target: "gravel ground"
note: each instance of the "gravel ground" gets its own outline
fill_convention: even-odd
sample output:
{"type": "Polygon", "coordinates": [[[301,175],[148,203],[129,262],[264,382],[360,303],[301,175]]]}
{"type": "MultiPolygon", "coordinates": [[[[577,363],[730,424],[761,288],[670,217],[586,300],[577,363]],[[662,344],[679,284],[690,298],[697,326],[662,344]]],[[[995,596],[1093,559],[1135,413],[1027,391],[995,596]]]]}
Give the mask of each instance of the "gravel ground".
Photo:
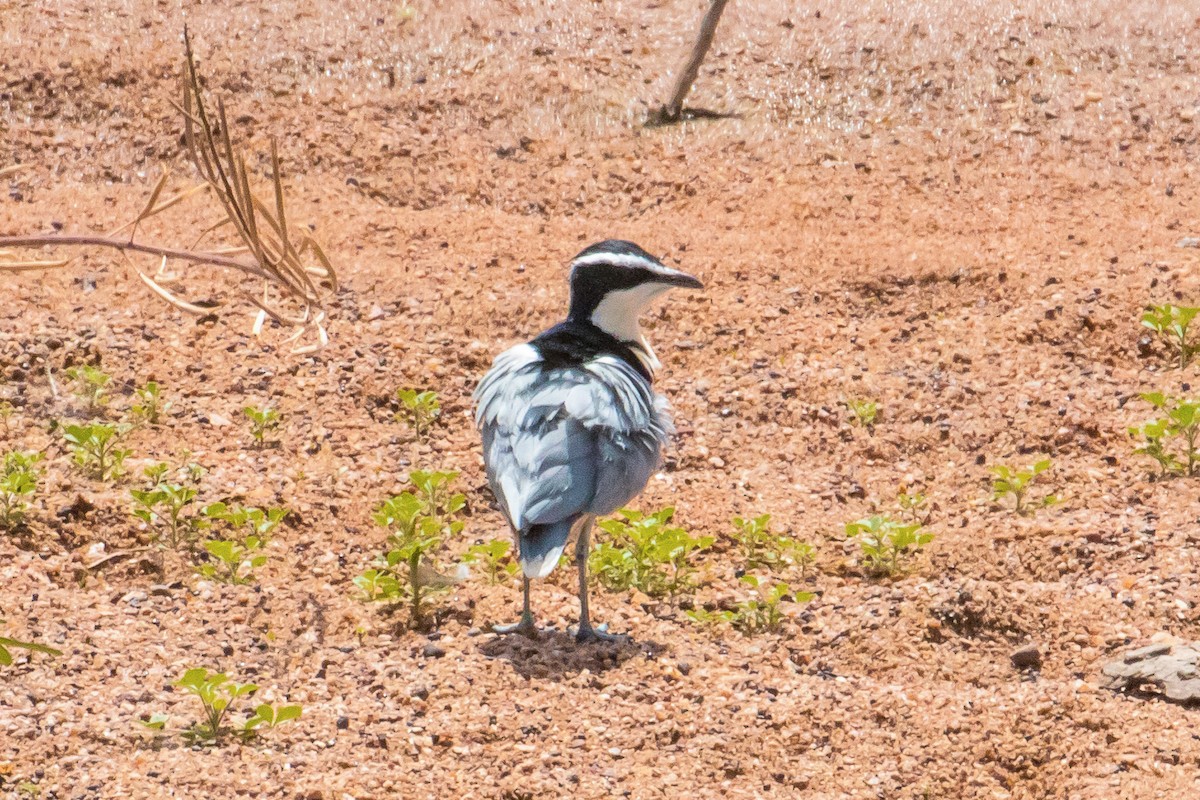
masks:
{"type": "MultiPolygon", "coordinates": [[[[297,357],[278,328],[253,337],[249,305],[198,321],[163,305],[117,253],[86,251],[60,271],[2,276],[10,302],[0,305],[0,394],[15,406],[0,446],[47,451],[28,531],[0,537],[0,612],[5,634],[61,648],[0,669],[0,796],[18,798],[814,798],[1187,798],[1200,782],[1200,720],[1193,709],[1104,689],[1103,665],[1132,647],[1200,638],[1196,583],[1200,504],[1194,479],[1156,480],[1125,430],[1152,415],[1138,392],[1191,393],[1197,367],[1181,371],[1138,323],[1148,303],[1200,301],[1197,271],[1200,199],[1195,187],[1200,86],[1195,3],[733,2],[691,103],[739,117],[649,130],[640,121],[665,91],[703,7],[699,2],[358,4],[212,2],[186,8],[134,0],[92,3],[0,1],[0,163],[25,167],[0,178],[0,233],[112,230],[137,214],[164,165],[186,177],[176,110],[182,25],[189,23],[209,90],[224,97],[235,132],[256,155],[277,135],[294,220],[312,225],[345,281],[330,307],[330,347],[297,357]],[[612,236],[631,239],[705,280],[705,293],[671,298],[646,324],[664,366],[658,386],[673,402],[680,434],[638,507],[675,506],[678,524],[718,541],[701,557],[696,603],[719,608],[743,597],[731,518],[770,512],[777,529],[817,547],[816,564],[776,575],[815,599],[786,604],[783,631],[755,636],[695,625],[677,604],[595,589],[592,614],[633,641],[577,648],[562,630],[574,620],[573,573],[562,569],[533,591],[540,622],[558,629],[533,643],[480,632],[518,612],[519,586],[473,577],[453,588],[435,631],[408,631],[406,614],[359,601],[353,582],[384,544],[370,510],[419,468],[458,469],[469,508],[449,555],[508,533],[487,492],[468,398],[495,353],[557,321],[566,307],[565,263],[589,242],[612,236]],[[182,555],[153,546],[128,507],[143,464],[188,458],[205,466],[201,497],[291,508],[253,585],[227,586],[200,579],[182,555]],[[131,431],[128,477],[107,485],[80,475],[50,423],[86,417],[61,370],[96,362],[115,379],[109,419],[126,417],[134,386],[157,379],[173,404],[162,424],[131,431]],[[199,665],[259,684],[259,699],[303,704],[304,716],[246,743],[200,748],[137,724],[153,713],[190,723],[198,709],[172,682],[199,665]],[[907,485],[928,494],[932,542],[894,579],[867,577],[842,526],[873,513],[897,514],[896,493],[907,485]],[[989,465],[1028,465],[1044,454],[1054,461],[1032,491],[1061,493],[1063,503],[1024,517],[990,498],[989,465]],[[396,387],[436,388],[445,412],[426,443],[392,419],[396,387]],[[271,404],[284,415],[277,447],[254,448],[240,409],[271,404]],[[846,399],[878,400],[874,426],[853,425],[846,399]]],[[[198,197],[140,230],[146,240],[187,245],[214,217],[198,197]]],[[[238,291],[221,272],[190,271],[189,298],[226,299],[238,291]]]]}

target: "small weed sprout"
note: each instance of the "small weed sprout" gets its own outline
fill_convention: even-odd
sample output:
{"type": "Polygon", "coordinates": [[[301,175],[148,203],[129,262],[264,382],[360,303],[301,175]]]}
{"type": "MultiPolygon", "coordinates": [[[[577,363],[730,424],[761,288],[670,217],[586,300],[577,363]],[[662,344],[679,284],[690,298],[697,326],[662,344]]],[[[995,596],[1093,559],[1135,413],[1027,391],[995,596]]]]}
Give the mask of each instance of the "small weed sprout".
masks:
{"type": "Polygon", "coordinates": [[[1181,307],[1167,304],[1152,307],[1142,315],[1141,324],[1158,334],[1167,346],[1177,354],[1180,369],[1185,368],[1200,347],[1189,338],[1189,326],[1200,312],[1199,307],[1181,307]]]}
{"type": "Polygon", "coordinates": [[[205,521],[186,512],[197,496],[197,489],[192,485],[167,481],[169,468],[165,462],[144,468],[144,473],[149,482],[149,488],[129,490],[136,506],[132,510],[133,515],[147,524],[156,540],[173,548],[186,544],[190,546],[194,540],[196,532],[204,527],[205,521]]]}
{"type": "MultiPolygon", "coordinates": [[[[232,705],[238,698],[251,695],[259,688],[253,683],[240,684],[230,680],[224,673],[211,673],[205,668],[188,669],[183,677],[174,684],[200,699],[205,721],[196,723],[181,732],[186,741],[196,744],[220,745],[225,736],[232,733],[244,740],[252,739],[262,727],[272,728],[278,725],[302,717],[301,705],[287,705],[276,707],[269,704],[260,704],[254,708],[254,713],[245,719],[241,725],[236,727],[227,724],[227,715],[232,705]]],[[[146,727],[155,730],[164,730],[169,720],[168,715],[156,714],[141,723],[146,727]]]]}
{"type": "Polygon", "coordinates": [[[745,518],[735,517],[732,522],[735,529],[734,538],[741,547],[747,570],[759,567],[779,568],[788,564],[799,566],[803,575],[815,559],[815,549],[807,543],[770,531],[771,514],[763,514],[753,518],[745,518]]]}
{"type": "Polygon", "coordinates": [[[254,571],[266,564],[267,556],[262,552],[265,540],[255,535],[248,535],[240,543],[234,540],[214,540],[205,542],[205,550],[217,563],[207,563],[196,566],[197,573],[208,579],[237,586],[251,583],[254,571]]]}
{"type": "Polygon", "coordinates": [[[289,515],[289,509],[282,507],[271,507],[264,509],[234,505],[219,502],[205,506],[201,513],[210,520],[227,524],[230,528],[237,529],[242,528],[246,529],[246,534],[266,540],[273,531],[289,515]]]}
{"type": "Polygon", "coordinates": [[[1167,451],[1163,441],[1171,434],[1171,424],[1169,419],[1156,419],[1128,429],[1129,434],[1134,438],[1142,440],[1142,444],[1136,447],[1133,451],[1135,455],[1145,455],[1157,462],[1160,468],[1160,477],[1166,477],[1170,475],[1183,473],[1184,469],[1183,465],[1175,455],[1167,451]]]}
{"type": "Polygon", "coordinates": [[[10,434],[9,420],[15,412],[14,406],[7,400],[0,400],[0,424],[2,424],[4,429],[4,433],[6,437],[10,434]]]}
{"type": "Polygon", "coordinates": [[[910,552],[922,548],[934,538],[932,534],[921,532],[922,525],[918,523],[904,523],[883,515],[874,516],[845,524],[846,537],[857,539],[863,556],[864,572],[873,577],[894,576],[901,571],[910,552]]]}
{"type": "Polygon", "coordinates": [[[204,577],[233,585],[244,585],[251,582],[253,572],[265,564],[268,558],[263,551],[268,542],[271,533],[289,513],[286,508],[274,507],[265,510],[253,507],[232,506],[219,502],[204,507],[201,512],[210,522],[222,523],[235,533],[235,538],[210,540],[204,544],[205,550],[218,563],[208,563],[197,566],[197,572],[204,577]],[[244,528],[245,533],[239,537],[235,532],[244,528]]]}
{"type": "Polygon", "coordinates": [[[726,623],[746,635],[775,632],[781,630],[786,617],[781,604],[790,596],[794,603],[807,603],[815,596],[809,592],[795,592],[785,583],[764,583],[756,575],[743,575],[740,581],[755,590],[752,596],[735,604],[732,609],[713,611],[699,609],[687,611],[688,618],[703,624],[726,623]]]}
{"type": "Polygon", "coordinates": [[[475,545],[468,549],[463,560],[468,563],[482,563],[491,584],[499,584],[519,572],[519,564],[510,556],[511,546],[509,542],[502,539],[498,539],[475,545]]]}
{"type": "Polygon", "coordinates": [[[917,523],[923,526],[928,524],[930,516],[928,508],[928,497],[920,491],[911,491],[903,488],[898,495],[898,504],[901,510],[901,514],[911,522],[917,523]]]}
{"type": "Polygon", "coordinates": [[[117,447],[120,439],[127,431],[127,426],[108,424],[91,424],[89,425],[70,425],[65,428],[64,438],[71,447],[75,463],[91,476],[103,481],[114,479],[122,473],[122,464],[131,451],[117,447]]]}
{"type": "Polygon", "coordinates": [[[424,513],[431,517],[446,534],[456,535],[463,529],[463,523],[453,518],[466,506],[466,498],[464,494],[451,492],[449,488],[460,473],[453,471],[431,471],[413,470],[410,476],[411,481],[418,491],[424,513]]]}
{"type": "Polygon", "coordinates": [[[396,394],[400,404],[400,409],[395,416],[396,420],[407,423],[413,430],[417,438],[423,438],[440,415],[441,411],[437,393],[433,391],[420,391],[409,389],[399,389],[396,394]]]}
{"type": "Polygon", "coordinates": [[[1172,436],[1180,437],[1183,442],[1184,470],[1188,476],[1194,475],[1197,462],[1200,458],[1196,449],[1197,439],[1200,434],[1200,402],[1162,396],[1158,394],[1143,395],[1154,407],[1167,411],[1167,417],[1170,422],[1169,431],[1172,436]]]}
{"type": "Polygon", "coordinates": [[[244,415],[248,418],[251,428],[251,434],[255,441],[257,446],[261,448],[266,444],[266,434],[278,429],[281,423],[281,417],[277,411],[269,407],[261,409],[251,406],[246,406],[243,410],[244,415]]]}
{"type": "Polygon", "coordinates": [[[695,590],[694,576],[695,570],[689,560],[691,553],[710,548],[714,537],[692,537],[682,527],[669,525],[675,510],[669,506],[653,514],[646,514],[630,509],[618,511],[622,519],[601,520],[598,526],[612,537],[612,543],[602,542],[596,545],[589,557],[589,568],[596,579],[609,590],[620,591],[634,588],[652,597],[672,597],[695,590]]]}
{"type": "Polygon", "coordinates": [[[1032,507],[1026,504],[1026,496],[1032,484],[1038,476],[1050,469],[1052,465],[1051,459],[1045,458],[1024,469],[1013,468],[1006,465],[996,465],[989,468],[994,476],[992,483],[993,499],[999,501],[1008,496],[1014,497],[1013,511],[1024,516],[1038,509],[1051,506],[1061,502],[1061,498],[1054,494],[1046,495],[1032,507]]]}
{"type": "Polygon", "coordinates": [[[879,408],[876,400],[848,398],[844,401],[852,416],[852,421],[864,428],[873,428],[876,420],[879,408]]]}
{"type": "Polygon", "coordinates": [[[155,488],[165,482],[170,471],[170,466],[164,462],[160,462],[155,464],[144,467],[143,474],[147,479],[149,488],[155,488]]]}
{"type": "Polygon", "coordinates": [[[0,529],[11,531],[23,526],[29,506],[29,502],[36,493],[39,477],[35,464],[43,458],[41,453],[26,453],[19,451],[11,451],[4,456],[0,478],[0,529]]]}
{"type": "Polygon", "coordinates": [[[353,580],[366,600],[390,603],[408,602],[411,626],[416,627],[426,622],[425,608],[437,594],[447,590],[454,584],[437,575],[434,559],[446,536],[460,533],[464,524],[454,516],[465,506],[465,496],[450,491],[450,485],[457,476],[457,472],[431,472],[413,471],[411,478],[419,493],[405,491],[388,499],[374,513],[375,522],[389,531],[386,552],[376,559],[377,568],[369,569],[353,580]]]}
{"type": "MultiPolygon", "coordinates": [[[[13,662],[13,657],[10,648],[18,648],[33,652],[38,652],[52,656],[61,656],[62,652],[48,646],[31,642],[26,642],[3,636],[0,636],[0,666],[10,666],[13,662]]],[[[0,625],[4,625],[4,620],[0,620],[0,625]]]]}
{"type": "Polygon", "coordinates": [[[104,406],[108,401],[107,387],[111,380],[110,376],[98,368],[88,365],[65,369],[65,373],[75,386],[74,391],[77,396],[86,402],[89,410],[93,412],[104,406]]]}
{"type": "Polygon", "coordinates": [[[136,402],[131,406],[130,410],[134,417],[151,425],[157,425],[162,415],[168,411],[173,403],[169,401],[163,402],[161,398],[161,390],[158,382],[150,381],[135,390],[136,402]]]}
{"type": "Polygon", "coordinates": [[[1152,458],[1160,465],[1160,476],[1179,475],[1194,475],[1200,459],[1196,444],[1200,436],[1200,401],[1173,397],[1157,392],[1140,394],[1141,399],[1149,403],[1157,410],[1166,412],[1166,416],[1149,421],[1140,426],[1128,428],[1130,435],[1142,438],[1143,444],[1135,449],[1134,453],[1152,458]],[[1175,454],[1167,449],[1168,443],[1177,441],[1182,445],[1175,454]]]}

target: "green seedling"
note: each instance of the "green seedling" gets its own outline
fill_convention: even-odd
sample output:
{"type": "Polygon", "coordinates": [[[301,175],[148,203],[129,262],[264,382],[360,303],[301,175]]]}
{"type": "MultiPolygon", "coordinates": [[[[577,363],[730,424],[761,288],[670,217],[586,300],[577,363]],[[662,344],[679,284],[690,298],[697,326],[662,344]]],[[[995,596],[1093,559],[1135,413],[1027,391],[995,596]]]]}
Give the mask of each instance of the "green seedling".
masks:
{"type": "Polygon", "coordinates": [[[197,490],[192,486],[181,483],[175,483],[168,480],[169,467],[165,462],[144,468],[144,473],[149,482],[149,489],[131,489],[131,495],[135,503],[132,514],[147,524],[156,540],[175,549],[184,544],[191,545],[197,532],[205,526],[204,520],[186,512],[197,496],[197,490]]]}
{"type": "Polygon", "coordinates": [[[11,451],[5,455],[0,474],[0,529],[11,531],[21,527],[24,523],[30,502],[36,493],[39,477],[35,464],[43,458],[41,453],[26,453],[18,451],[11,451]]]}
{"type": "Polygon", "coordinates": [[[170,469],[170,465],[164,462],[160,462],[155,464],[144,467],[143,474],[147,479],[149,488],[155,488],[166,482],[170,469]]]}
{"type": "Polygon", "coordinates": [[[426,608],[437,594],[447,591],[456,582],[438,574],[435,558],[446,536],[460,533],[464,524],[454,516],[465,506],[465,497],[450,490],[450,484],[458,473],[413,471],[412,478],[418,493],[406,491],[387,500],[373,514],[374,521],[389,532],[386,552],[376,559],[376,566],[354,579],[354,583],[363,593],[366,600],[389,603],[407,602],[410,610],[410,625],[417,627],[426,622],[426,608]]]}
{"type": "Polygon", "coordinates": [[[902,513],[909,521],[923,525],[927,525],[930,517],[928,507],[928,498],[923,492],[915,491],[901,490],[898,496],[898,504],[902,513]]]}
{"type": "Polygon", "coordinates": [[[1198,436],[1200,436],[1200,401],[1169,398],[1159,393],[1152,393],[1141,396],[1156,407],[1167,412],[1170,434],[1182,440],[1184,469],[1187,475],[1194,475],[1198,457],[1196,445],[1198,436]]]}
{"type": "Polygon", "coordinates": [[[76,395],[85,401],[90,411],[96,411],[108,402],[107,387],[111,380],[110,376],[98,368],[87,365],[65,369],[65,374],[75,385],[74,391],[76,395]]]}
{"type": "Polygon", "coordinates": [[[449,488],[459,475],[458,471],[430,471],[414,470],[410,475],[410,480],[416,488],[423,507],[423,513],[434,519],[447,535],[456,535],[463,529],[463,523],[453,518],[466,507],[466,498],[464,494],[452,492],[449,488]]]}
{"type": "Polygon", "coordinates": [[[1167,304],[1152,307],[1142,315],[1141,324],[1158,334],[1167,346],[1177,354],[1179,367],[1185,368],[1200,347],[1189,338],[1189,326],[1200,312],[1199,307],[1181,307],[1167,304]]]}
{"type": "Polygon", "coordinates": [[[196,572],[205,578],[232,585],[245,585],[251,583],[254,571],[266,564],[267,556],[262,551],[265,541],[256,535],[249,535],[240,542],[233,540],[213,540],[205,542],[205,550],[218,563],[207,563],[196,566],[196,572]]]}
{"type": "Polygon", "coordinates": [[[714,541],[713,537],[693,537],[680,527],[669,525],[675,510],[669,507],[649,515],[630,509],[623,509],[618,512],[623,519],[600,520],[598,526],[612,537],[612,542],[599,542],[589,556],[589,567],[596,580],[611,591],[622,591],[634,588],[652,597],[672,597],[695,590],[694,567],[688,560],[692,553],[709,548],[714,541]]]}
{"type": "Polygon", "coordinates": [[[806,603],[814,598],[813,592],[795,592],[785,583],[764,584],[755,575],[744,575],[740,580],[754,590],[754,594],[747,599],[736,603],[732,609],[713,611],[699,609],[688,611],[687,615],[694,621],[704,624],[726,623],[746,635],[781,631],[786,616],[781,604],[790,597],[794,603],[806,603]]]}
{"type": "Polygon", "coordinates": [[[157,425],[162,415],[170,409],[172,402],[162,402],[160,386],[157,382],[149,381],[142,387],[135,389],[136,401],[129,409],[135,417],[151,425],[157,425]]]}
{"type": "Polygon", "coordinates": [[[255,570],[263,566],[267,560],[264,550],[274,529],[284,520],[289,512],[286,508],[276,507],[264,509],[234,505],[218,502],[204,507],[201,512],[210,524],[218,523],[235,534],[232,538],[210,540],[204,544],[205,551],[217,563],[208,563],[197,566],[197,572],[204,577],[233,585],[244,585],[250,583],[255,570]]]}
{"type": "Polygon", "coordinates": [[[227,504],[223,502],[217,502],[204,507],[200,512],[211,521],[224,523],[234,529],[245,529],[247,535],[257,536],[265,541],[273,531],[290,513],[288,509],[283,507],[269,507],[265,509],[227,504]]]}
{"type": "Polygon", "coordinates": [[[1024,515],[1031,513],[1037,509],[1051,506],[1061,502],[1061,498],[1054,494],[1048,494],[1031,507],[1026,502],[1026,496],[1037,477],[1051,468],[1052,462],[1050,458],[1045,458],[1024,469],[1016,469],[1003,464],[989,467],[994,476],[992,483],[993,499],[999,501],[1008,496],[1014,499],[1014,512],[1024,515]]]}
{"type": "Polygon", "coordinates": [[[1172,453],[1168,451],[1164,442],[1172,433],[1170,419],[1155,419],[1135,427],[1131,427],[1127,430],[1131,436],[1142,440],[1142,444],[1134,449],[1134,454],[1148,456],[1158,463],[1160,470],[1160,477],[1183,473],[1185,468],[1178,458],[1172,453]]]}
{"type": "Polygon", "coordinates": [[[481,563],[488,577],[491,584],[498,584],[519,572],[519,564],[510,556],[511,546],[509,542],[501,539],[497,539],[484,543],[475,545],[467,550],[464,559],[467,563],[481,563]]]}
{"type": "MultiPolygon", "coordinates": [[[[271,728],[302,716],[302,707],[298,705],[273,706],[269,704],[258,704],[253,713],[238,726],[227,725],[227,716],[233,703],[239,698],[252,695],[259,687],[252,683],[241,684],[230,680],[224,673],[211,673],[205,668],[189,669],[175,685],[200,699],[205,721],[194,724],[182,731],[184,738],[193,744],[219,745],[227,735],[232,734],[244,740],[252,739],[261,727],[271,728]]],[[[144,726],[153,730],[165,730],[169,717],[163,714],[156,714],[141,722],[144,726]]]]}
{"type": "Polygon", "coordinates": [[[259,448],[263,447],[266,443],[265,438],[267,433],[277,430],[281,423],[281,418],[278,412],[270,407],[259,409],[252,406],[247,406],[242,410],[250,423],[252,436],[259,448]]]}
{"type": "Polygon", "coordinates": [[[441,411],[437,393],[433,391],[418,391],[411,389],[399,389],[396,394],[401,407],[395,416],[397,421],[405,422],[411,427],[418,438],[423,438],[440,415],[441,411]]]}
{"type": "Polygon", "coordinates": [[[75,463],[88,474],[103,481],[116,478],[121,474],[123,461],[131,451],[117,447],[120,439],[128,430],[127,426],[108,424],[91,424],[89,425],[69,425],[65,428],[64,437],[71,447],[75,463]]]}
{"type": "Polygon", "coordinates": [[[407,582],[402,583],[395,569],[390,565],[385,568],[366,570],[361,574],[353,579],[354,585],[361,590],[364,599],[372,602],[396,603],[403,602],[406,597],[407,582]]]}
{"type": "Polygon", "coordinates": [[[849,398],[844,401],[853,416],[852,421],[856,422],[860,427],[869,428],[873,427],[877,417],[878,411],[878,403],[874,400],[849,398]]]}
{"type": "Polygon", "coordinates": [[[845,531],[848,537],[857,539],[863,556],[864,569],[867,574],[876,577],[897,575],[902,569],[904,562],[913,551],[921,549],[934,538],[932,534],[920,532],[922,527],[919,523],[903,523],[882,515],[874,516],[846,524],[845,531]]]}
{"type": "MultiPolygon", "coordinates": [[[[0,666],[10,666],[13,662],[13,657],[10,648],[18,648],[33,652],[37,652],[52,656],[61,656],[63,652],[45,645],[29,642],[25,642],[0,635],[0,666]]],[[[0,625],[4,624],[4,620],[0,620],[0,625]]]]}
{"type": "Polygon", "coordinates": [[[1178,474],[1191,476],[1195,474],[1200,455],[1197,451],[1197,442],[1200,437],[1200,401],[1169,396],[1159,392],[1140,394],[1141,399],[1149,403],[1157,410],[1166,412],[1166,416],[1146,422],[1142,426],[1129,428],[1129,434],[1143,439],[1143,444],[1134,450],[1135,454],[1145,455],[1155,460],[1159,464],[1162,476],[1178,474]],[[1176,444],[1173,453],[1167,445],[1176,444]]]}
{"type": "Polygon", "coordinates": [[[799,566],[803,575],[815,559],[815,549],[807,543],[773,532],[770,528],[770,514],[763,514],[756,517],[745,519],[737,517],[732,520],[735,530],[734,539],[740,545],[747,569],[753,569],[758,567],[779,568],[790,564],[799,566]]]}

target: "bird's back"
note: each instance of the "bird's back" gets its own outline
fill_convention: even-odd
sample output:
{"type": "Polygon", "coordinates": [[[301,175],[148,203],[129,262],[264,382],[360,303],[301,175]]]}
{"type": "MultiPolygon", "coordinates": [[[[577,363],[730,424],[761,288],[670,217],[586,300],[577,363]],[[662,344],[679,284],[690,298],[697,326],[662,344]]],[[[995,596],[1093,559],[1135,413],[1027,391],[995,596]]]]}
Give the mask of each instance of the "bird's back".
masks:
{"type": "Polygon", "coordinates": [[[609,514],[638,495],[660,462],[661,447],[673,431],[665,399],[653,393],[646,371],[631,352],[623,352],[585,330],[566,330],[560,325],[528,344],[514,347],[499,356],[475,393],[477,424],[481,432],[488,480],[516,536],[526,576],[543,577],[554,568],[576,522],[586,516],[609,514]]]}

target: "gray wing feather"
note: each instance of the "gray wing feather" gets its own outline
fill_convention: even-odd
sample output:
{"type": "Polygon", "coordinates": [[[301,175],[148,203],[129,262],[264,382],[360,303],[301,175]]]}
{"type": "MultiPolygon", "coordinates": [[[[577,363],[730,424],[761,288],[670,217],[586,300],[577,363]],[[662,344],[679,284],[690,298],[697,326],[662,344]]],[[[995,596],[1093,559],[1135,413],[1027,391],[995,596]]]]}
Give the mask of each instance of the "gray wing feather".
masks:
{"type": "Polygon", "coordinates": [[[639,494],[659,463],[661,447],[673,431],[664,399],[655,395],[644,378],[621,359],[602,357],[582,367],[545,368],[535,349],[523,344],[500,355],[476,392],[476,421],[482,433],[488,479],[511,525],[517,532],[535,524],[551,524],[587,514],[609,514],[639,494]]]}

